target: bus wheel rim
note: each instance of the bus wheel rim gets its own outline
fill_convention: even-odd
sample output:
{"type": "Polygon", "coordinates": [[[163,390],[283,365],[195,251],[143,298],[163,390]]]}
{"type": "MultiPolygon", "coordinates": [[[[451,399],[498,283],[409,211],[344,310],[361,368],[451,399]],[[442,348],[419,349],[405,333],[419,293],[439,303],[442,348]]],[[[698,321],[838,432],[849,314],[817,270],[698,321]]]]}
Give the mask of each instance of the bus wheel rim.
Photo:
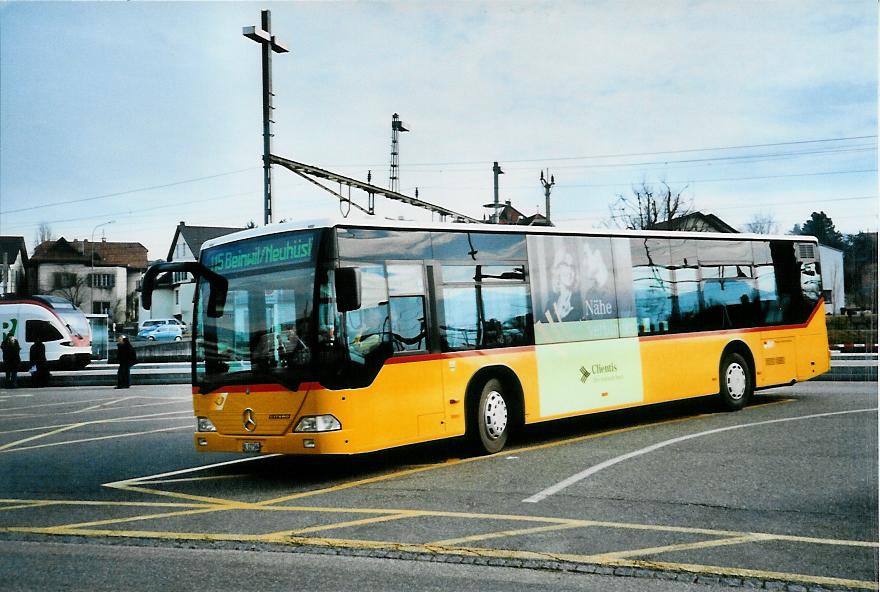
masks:
{"type": "Polygon", "coordinates": [[[732,399],[739,400],[745,395],[747,382],[745,370],[739,363],[731,363],[728,367],[726,373],[726,383],[728,393],[732,399]]]}
{"type": "Polygon", "coordinates": [[[501,394],[496,391],[492,391],[487,395],[484,417],[484,421],[487,435],[489,439],[495,440],[501,437],[506,429],[508,418],[507,404],[501,394]]]}

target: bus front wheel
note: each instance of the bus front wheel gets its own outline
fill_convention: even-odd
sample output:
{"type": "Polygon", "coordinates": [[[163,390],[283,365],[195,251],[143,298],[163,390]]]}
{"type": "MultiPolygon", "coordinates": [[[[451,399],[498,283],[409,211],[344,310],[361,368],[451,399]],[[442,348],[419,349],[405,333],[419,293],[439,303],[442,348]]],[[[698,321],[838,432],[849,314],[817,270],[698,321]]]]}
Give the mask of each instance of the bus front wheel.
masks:
{"type": "Polygon", "coordinates": [[[748,402],[751,397],[754,388],[751,370],[749,364],[742,355],[732,352],[723,357],[719,371],[719,380],[720,384],[719,397],[720,402],[724,408],[734,411],[742,409],[748,402]]]}
{"type": "Polygon", "coordinates": [[[504,448],[510,431],[511,409],[501,381],[493,378],[485,382],[479,394],[479,398],[474,397],[470,406],[467,425],[469,439],[473,447],[478,453],[487,454],[495,454],[504,448]]]}

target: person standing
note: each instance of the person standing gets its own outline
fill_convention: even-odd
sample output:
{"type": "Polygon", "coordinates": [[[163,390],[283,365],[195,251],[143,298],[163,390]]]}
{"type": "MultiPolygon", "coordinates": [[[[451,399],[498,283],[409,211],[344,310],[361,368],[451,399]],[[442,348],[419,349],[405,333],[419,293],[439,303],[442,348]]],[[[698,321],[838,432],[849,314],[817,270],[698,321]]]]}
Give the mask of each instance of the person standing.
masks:
{"type": "Polygon", "coordinates": [[[3,365],[5,372],[6,386],[9,388],[17,388],[17,372],[21,361],[20,352],[21,348],[15,337],[8,333],[0,346],[2,350],[3,361],[3,365]]]}
{"type": "Polygon", "coordinates": [[[45,344],[37,337],[31,346],[29,355],[32,366],[35,370],[32,375],[32,386],[36,388],[47,386],[50,375],[46,355],[45,344]]]}
{"type": "Polygon", "coordinates": [[[116,389],[130,388],[130,369],[136,362],[136,353],[128,338],[120,335],[117,339],[117,359],[118,363],[117,382],[116,389]]]}

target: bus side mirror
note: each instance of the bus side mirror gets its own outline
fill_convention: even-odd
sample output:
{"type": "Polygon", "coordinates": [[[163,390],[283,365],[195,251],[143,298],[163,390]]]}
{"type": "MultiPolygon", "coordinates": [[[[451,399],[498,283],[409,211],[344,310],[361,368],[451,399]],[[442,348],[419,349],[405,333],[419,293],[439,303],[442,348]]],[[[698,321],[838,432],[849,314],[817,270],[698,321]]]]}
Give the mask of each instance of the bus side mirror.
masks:
{"type": "Polygon", "coordinates": [[[155,290],[158,277],[161,273],[176,272],[185,272],[193,274],[197,278],[204,278],[209,283],[210,289],[207,313],[209,317],[215,318],[222,317],[228,289],[228,280],[198,262],[186,261],[188,262],[174,262],[154,264],[147,269],[142,282],[142,307],[147,310],[151,309],[153,291],[155,290]]]}
{"type": "Polygon", "coordinates": [[[361,279],[360,270],[354,266],[335,269],[335,282],[337,310],[340,312],[347,312],[359,309],[361,306],[361,279]]]}

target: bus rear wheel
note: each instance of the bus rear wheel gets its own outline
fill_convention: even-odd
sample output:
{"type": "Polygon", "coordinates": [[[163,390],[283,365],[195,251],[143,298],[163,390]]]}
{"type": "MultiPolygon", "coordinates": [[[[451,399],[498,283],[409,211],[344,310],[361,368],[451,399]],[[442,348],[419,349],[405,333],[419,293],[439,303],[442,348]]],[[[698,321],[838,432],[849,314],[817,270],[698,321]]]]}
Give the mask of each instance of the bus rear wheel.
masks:
{"type": "Polygon", "coordinates": [[[754,387],[750,365],[742,355],[733,352],[725,355],[722,360],[719,371],[719,378],[720,388],[718,397],[721,404],[725,409],[733,411],[742,409],[748,402],[752,395],[754,387]]]}
{"type": "Polygon", "coordinates": [[[485,382],[479,394],[479,398],[474,397],[469,409],[467,427],[468,438],[473,449],[480,454],[495,454],[504,448],[510,431],[511,421],[511,411],[510,404],[501,381],[493,377],[485,382]]]}

